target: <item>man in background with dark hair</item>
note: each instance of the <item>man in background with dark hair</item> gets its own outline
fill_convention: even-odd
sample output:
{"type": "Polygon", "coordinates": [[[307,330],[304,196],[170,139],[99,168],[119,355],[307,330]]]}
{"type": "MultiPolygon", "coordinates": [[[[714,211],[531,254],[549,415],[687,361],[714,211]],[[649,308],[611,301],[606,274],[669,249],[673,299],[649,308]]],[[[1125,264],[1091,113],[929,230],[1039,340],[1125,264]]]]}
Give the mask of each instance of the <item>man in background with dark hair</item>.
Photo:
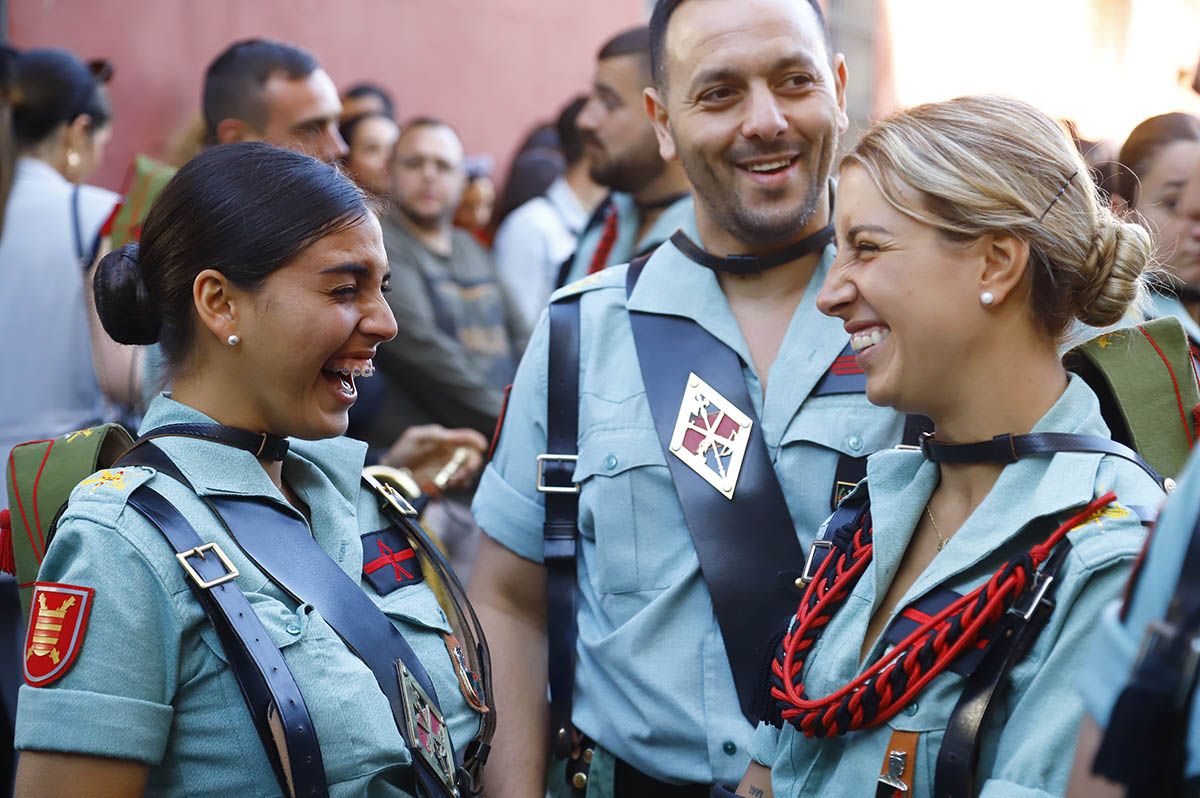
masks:
{"type": "Polygon", "coordinates": [[[639,27],[618,34],[603,45],[598,54],[591,94],[577,121],[590,167],[591,179],[612,191],[590,221],[570,262],[565,265],[556,283],[559,287],[610,266],[626,263],[635,257],[653,251],[691,216],[692,201],[687,176],[679,164],[664,161],[660,155],[652,126],[646,116],[642,91],[651,84],[649,28],[639,27]]]}
{"type": "MultiPolygon", "coordinates": [[[[391,290],[387,297],[400,326],[397,337],[376,349],[377,379],[384,379],[384,406],[368,436],[369,443],[385,446],[407,427],[430,423],[474,429],[485,435],[494,431],[505,388],[511,381],[527,336],[499,283],[491,256],[466,232],[452,225],[466,182],[463,147],[456,131],[443,121],[421,117],[403,125],[391,166],[393,210],[381,220],[385,247],[392,268],[391,290]]],[[[443,509],[450,518],[444,522],[432,516],[427,520],[442,536],[459,576],[469,572],[479,537],[463,496],[431,506],[430,513],[443,509]]]]}
{"type": "Polygon", "coordinates": [[[590,178],[591,164],[585,153],[577,119],[587,101],[587,97],[578,97],[568,104],[559,115],[556,124],[560,145],[566,164],[565,174],[553,182],[543,195],[534,198],[517,208],[500,225],[494,241],[494,254],[500,279],[519,311],[526,326],[532,327],[546,304],[563,263],[575,250],[590,216],[603,197],[604,189],[590,178]]]}
{"type": "Polygon", "coordinates": [[[834,260],[831,175],[840,134],[847,127],[844,60],[831,47],[817,0],[660,0],[651,21],[655,81],[643,99],[663,159],[685,168],[696,197],[693,212],[649,258],[602,271],[559,291],[532,338],[510,396],[507,419],[472,506],[485,533],[469,591],[491,645],[499,732],[488,775],[491,796],[540,795],[546,740],[567,765],[547,785],[557,794],[708,796],[713,783],[736,783],[747,769],[755,724],[769,709],[769,658],[799,599],[806,550],[838,500],[865,475],[866,455],[900,442],[903,419],[891,409],[871,406],[842,323],[819,312],[815,297],[834,260]]]}
{"type": "Polygon", "coordinates": [[[263,141],[332,163],[347,153],[346,145],[338,130],[338,121],[342,108],[334,83],[312,55],[297,47],[265,39],[248,39],[230,46],[210,64],[205,76],[203,95],[203,110],[209,145],[244,141],[263,141]]]}
{"type": "Polygon", "coordinates": [[[342,118],[343,122],[366,113],[381,113],[395,120],[395,104],[391,95],[387,90],[376,84],[368,82],[362,82],[353,85],[343,91],[340,99],[343,107],[342,118]]]}

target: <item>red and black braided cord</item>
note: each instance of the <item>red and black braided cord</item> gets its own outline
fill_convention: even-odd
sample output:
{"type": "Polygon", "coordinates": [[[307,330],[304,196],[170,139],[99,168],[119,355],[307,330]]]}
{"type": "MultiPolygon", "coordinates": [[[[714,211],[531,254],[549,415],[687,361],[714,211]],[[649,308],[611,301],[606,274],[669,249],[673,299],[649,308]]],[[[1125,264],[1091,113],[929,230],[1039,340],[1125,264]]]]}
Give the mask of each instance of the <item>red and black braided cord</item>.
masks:
{"type": "Polygon", "coordinates": [[[984,584],[931,617],[856,678],[828,696],[814,700],[806,696],[802,677],[807,654],[854,588],[873,556],[873,529],[868,511],[832,534],[832,548],[809,585],[772,664],[772,697],[782,718],[809,737],[827,737],[878,725],[893,717],[966,650],[987,643],[1005,615],[1033,583],[1037,571],[1068,533],[1116,499],[1111,491],[1097,499],[1060,526],[1044,542],[1007,562],[984,584]]]}

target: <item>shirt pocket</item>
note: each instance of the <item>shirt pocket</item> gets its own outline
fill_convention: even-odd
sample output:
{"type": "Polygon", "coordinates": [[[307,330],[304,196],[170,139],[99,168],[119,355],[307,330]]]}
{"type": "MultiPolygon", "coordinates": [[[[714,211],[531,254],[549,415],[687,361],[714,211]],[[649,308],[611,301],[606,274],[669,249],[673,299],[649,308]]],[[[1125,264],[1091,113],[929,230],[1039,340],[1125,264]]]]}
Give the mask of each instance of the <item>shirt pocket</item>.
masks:
{"type": "Polygon", "coordinates": [[[620,593],[662,589],[674,583],[695,553],[657,433],[653,428],[593,429],[581,443],[574,479],[580,486],[581,557],[585,558],[590,579],[600,593],[620,593]]]}
{"type": "Polygon", "coordinates": [[[835,494],[843,497],[866,472],[866,456],[879,450],[892,448],[901,441],[904,417],[889,408],[876,407],[867,402],[864,395],[818,397],[808,400],[783,434],[777,456],[780,476],[793,518],[802,536],[810,538],[833,510],[835,494]],[[842,459],[848,468],[838,473],[842,459]]]}

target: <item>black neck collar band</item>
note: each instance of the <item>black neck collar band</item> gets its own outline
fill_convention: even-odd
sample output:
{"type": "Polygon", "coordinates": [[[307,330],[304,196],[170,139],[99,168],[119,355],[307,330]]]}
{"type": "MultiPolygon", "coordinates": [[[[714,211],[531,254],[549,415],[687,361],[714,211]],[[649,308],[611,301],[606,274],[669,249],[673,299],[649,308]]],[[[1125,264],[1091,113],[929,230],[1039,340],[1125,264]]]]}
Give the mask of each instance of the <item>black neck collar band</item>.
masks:
{"type": "Polygon", "coordinates": [[[757,274],[772,268],[798,260],[815,252],[821,251],[834,240],[835,235],[833,226],[829,225],[802,239],[781,249],[761,255],[733,255],[721,257],[709,253],[695,243],[681,230],[673,234],[670,240],[687,258],[700,265],[719,273],[742,275],[757,274]]]}
{"type": "Polygon", "coordinates": [[[137,443],[162,437],[188,437],[211,441],[244,450],[259,458],[282,462],[289,448],[288,438],[266,433],[255,433],[244,429],[217,424],[199,423],[168,424],[151,430],[138,437],[137,443]]]}

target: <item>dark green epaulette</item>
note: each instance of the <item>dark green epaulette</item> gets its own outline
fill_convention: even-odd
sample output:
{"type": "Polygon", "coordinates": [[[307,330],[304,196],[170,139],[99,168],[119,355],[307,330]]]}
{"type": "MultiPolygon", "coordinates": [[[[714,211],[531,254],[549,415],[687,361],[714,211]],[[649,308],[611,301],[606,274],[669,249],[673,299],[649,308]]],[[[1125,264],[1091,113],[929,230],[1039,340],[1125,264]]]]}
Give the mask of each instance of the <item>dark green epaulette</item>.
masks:
{"type": "MultiPolygon", "coordinates": [[[[75,431],[52,439],[27,442],[13,449],[7,463],[6,483],[8,491],[9,510],[0,514],[0,570],[14,574],[20,586],[21,605],[25,619],[29,616],[33,584],[59,520],[75,487],[85,479],[115,462],[133,444],[130,435],[116,423],[75,431]]],[[[101,473],[96,476],[101,480],[106,477],[101,473]]]]}

